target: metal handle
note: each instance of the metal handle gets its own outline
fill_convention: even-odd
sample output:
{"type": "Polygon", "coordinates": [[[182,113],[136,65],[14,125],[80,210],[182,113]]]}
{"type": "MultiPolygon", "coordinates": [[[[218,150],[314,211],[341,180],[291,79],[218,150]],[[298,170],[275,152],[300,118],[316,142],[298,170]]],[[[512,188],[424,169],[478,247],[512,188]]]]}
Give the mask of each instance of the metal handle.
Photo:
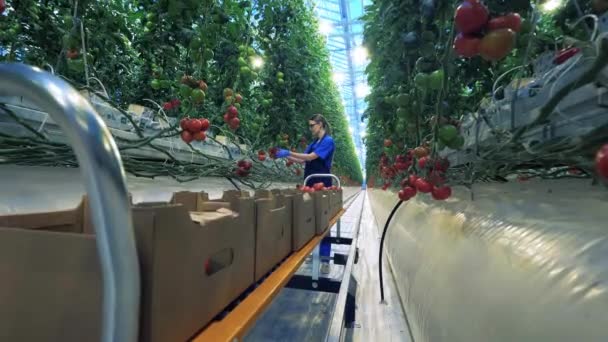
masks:
{"type": "Polygon", "coordinates": [[[25,65],[0,63],[0,95],[15,96],[22,96],[32,101],[39,107],[48,112],[55,122],[59,124],[70,141],[79,163],[84,179],[90,203],[91,213],[96,232],[96,238],[102,273],[103,291],[102,342],[125,342],[137,340],[139,318],[140,276],[130,208],[124,172],[117,147],[106,125],[87,100],[66,82],[38,68],[25,65]]]}
{"type": "Polygon", "coordinates": [[[310,178],[333,178],[337,181],[338,185],[338,188],[341,188],[341,184],[339,179],[336,175],[332,174],[312,174],[305,178],[303,185],[306,186],[306,184],[310,178]]]}

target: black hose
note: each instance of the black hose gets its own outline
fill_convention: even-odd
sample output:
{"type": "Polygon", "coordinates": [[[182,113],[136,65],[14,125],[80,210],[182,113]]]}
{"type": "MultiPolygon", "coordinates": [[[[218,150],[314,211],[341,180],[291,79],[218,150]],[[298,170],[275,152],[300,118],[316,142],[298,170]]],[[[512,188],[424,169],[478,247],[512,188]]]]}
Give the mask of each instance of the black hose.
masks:
{"type": "Polygon", "coordinates": [[[403,201],[400,200],[395,206],[392,210],[388,218],[383,231],[380,243],[379,254],[379,276],[380,286],[381,300],[384,301],[383,275],[382,258],[383,245],[385,238],[386,234],[390,223],[393,217],[397,210],[403,202],[403,201]]]}

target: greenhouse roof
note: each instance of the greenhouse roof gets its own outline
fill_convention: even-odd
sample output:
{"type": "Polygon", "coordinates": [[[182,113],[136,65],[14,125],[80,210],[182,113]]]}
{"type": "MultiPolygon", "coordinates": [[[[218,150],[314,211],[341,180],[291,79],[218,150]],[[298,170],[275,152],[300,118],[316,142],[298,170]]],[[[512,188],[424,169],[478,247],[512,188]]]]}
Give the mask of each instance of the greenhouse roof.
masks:
{"type": "Polygon", "coordinates": [[[339,88],[357,152],[361,165],[365,168],[365,147],[362,142],[366,129],[365,125],[360,119],[367,105],[364,98],[370,92],[364,72],[368,62],[367,51],[363,45],[363,24],[360,18],[364,12],[364,7],[370,4],[372,0],[313,0],[311,4],[315,7],[315,12],[320,22],[320,30],[327,38],[326,46],[330,54],[330,61],[333,69],[334,79],[339,88]]]}

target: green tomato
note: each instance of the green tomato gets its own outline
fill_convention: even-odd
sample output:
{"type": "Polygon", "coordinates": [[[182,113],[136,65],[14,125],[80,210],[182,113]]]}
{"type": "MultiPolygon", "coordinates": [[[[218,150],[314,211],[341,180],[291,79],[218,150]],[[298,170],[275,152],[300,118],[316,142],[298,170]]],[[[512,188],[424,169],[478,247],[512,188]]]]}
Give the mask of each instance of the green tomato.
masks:
{"type": "Polygon", "coordinates": [[[401,118],[407,118],[409,116],[409,112],[406,108],[402,107],[399,107],[397,110],[397,116],[401,118]]]}
{"type": "Polygon", "coordinates": [[[160,84],[161,86],[161,88],[163,88],[167,89],[171,87],[171,81],[167,80],[161,80],[160,84]]]}
{"type": "Polygon", "coordinates": [[[458,131],[456,127],[448,124],[449,125],[444,125],[440,127],[438,132],[439,138],[442,142],[446,143],[450,142],[458,136],[458,131]]]}
{"type": "Polygon", "coordinates": [[[202,44],[202,42],[200,38],[199,37],[195,37],[191,40],[190,47],[191,49],[196,50],[201,48],[202,44]]]}
{"type": "Polygon", "coordinates": [[[145,27],[149,29],[150,30],[152,30],[154,28],[155,24],[154,22],[150,21],[146,23],[145,27]]]}
{"type": "Polygon", "coordinates": [[[183,84],[181,84],[180,87],[180,93],[183,98],[189,98],[192,92],[192,88],[187,85],[183,84]]]}
{"type": "Polygon", "coordinates": [[[239,45],[238,49],[241,54],[242,52],[242,54],[246,53],[247,49],[248,48],[244,45],[239,45]]]}
{"type": "Polygon", "coordinates": [[[240,66],[242,67],[247,66],[247,63],[243,57],[239,57],[238,60],[239,67],[240,66]]]}
{"type": "Polygon", "coordinates": [[[279,85],[283,85],[285,81],[281,78],[282,79],[278,79],[277,81],[279,85]]]}
{"type": "Polygon", "coordinates": [[[406,106],[409,104],[410,100],[410,96],[407,94],[401,94],[397,96],[397,103],[401,106],[406,106]]]}
{"type": "Polygon", "coordinates": [[[247,49],[248,55],[253,56],[251,55],[255,55],[255,50],[251,47],[250,47],[247,49]]]}
{"type": "Polygon", "coordinates": [[[252,72],[250,68],[246,66],[242,66],[240,69],[240,71],[241,75],[246,76],[251,76],[252,72]]]}
{"type": "Polygon", "coordinates": [[[430,88],[436,90],[442,89],[444,77],[444,73],[442,69],[438,69],[431,73],[428,78],[428,83],[430,88]]]}
{"type": "Polygon", "coordinates": [[[203,58],[208,61],[214,58],[214,53],[212,49],[206,48],[203,55],[203,58]]]}
{"type": "Polygon", "coordinates": [[[203,90],[197,88],[193,90],[190,96],[193,101],[193,102],[198,103],[203,102],[205,98],[205,94],[203,90]]]}
{"type": "Polygon", "coordinates": [[[156,17],[155,13],[148,13],[146,14],[146,18],[148,21],[152,21],[156,19],[156,17]]]}
{"type": "Polygon", "coordinates": [[[277,75],[276,75],[278,79],[283,79],[284,77],[284,73],[279,71],[278,73],[277,71],[277,75]]]}
{"type": "Polygon", "coordinates": [[[448,143],[445,144],[452,149],[453,149],[457,150],[462,148],[464,145],[464,141],[465,143],[464,137],[463,137],[459,135],[456,137],[448,143]]]}
{"type": "Polygon", "coordinates": [[[65,24],[67,28],[72,28],[73,26],[73,17],[70,15],[64,15],[63,19],[65,24]]]}
{"type": "Polygon", "coordinates": [[[270,100],[266,99],[264,99],[263,101],[262,99],[262,104],[265,106],[269,106],[270,104],[270,100]]]}
{"type": "Polygon", "coordinates": [[[157,90],[159,90],[161,87],[161,81],[157,79],[153,79],[150,84],[152,89],[157,90]]]}
{"type": "Polygon", "coordinates": [[[429,79],[427,74],[421,73],[419,73],[415,76],[414,81],[415,83],[418,88],[423,89],[427,89],[429,86],[429,79]]]}

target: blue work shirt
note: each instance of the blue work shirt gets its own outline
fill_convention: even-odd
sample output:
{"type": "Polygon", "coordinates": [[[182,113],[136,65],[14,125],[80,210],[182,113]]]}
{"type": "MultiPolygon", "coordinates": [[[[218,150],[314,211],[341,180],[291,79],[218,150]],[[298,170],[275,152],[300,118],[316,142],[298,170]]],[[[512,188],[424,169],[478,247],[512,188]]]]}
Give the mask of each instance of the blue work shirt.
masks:
{"type": "MultiPolygon", "coordinates": [[[[308,154],[313,152],[317,154],[318,158],[314,160],[305,162],[304,178],[312,174],[327,174],[331,173],[331,169],[335,147],[334,141],[332,137],[326,134],[322,139],[313,141],[306,149],[304,153],[308,154]]],[[[315,183],[322,182],[328,187],[332,186],[332,178],[328,177],[318,178],[314,177],[309,180],[306,185],[312,187],[315,183]]]]}

